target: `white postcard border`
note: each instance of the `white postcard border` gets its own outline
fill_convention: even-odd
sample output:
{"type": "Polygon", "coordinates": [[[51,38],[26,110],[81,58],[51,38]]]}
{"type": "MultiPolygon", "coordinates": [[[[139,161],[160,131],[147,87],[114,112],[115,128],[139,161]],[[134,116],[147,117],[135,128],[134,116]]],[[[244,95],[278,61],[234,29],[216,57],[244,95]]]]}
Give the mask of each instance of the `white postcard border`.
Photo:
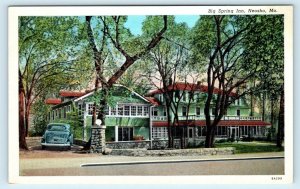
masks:
{"type": "Polygon", "coordinates": [[[61,183],[84,184],[185,184],[275,184],[292,183],[293,179],[293,47],[293,6],[146,6],[108,6],[67,6],[63,7],[55,6],[47,6],[39,7],[9,7],[8,43],[9,54],[8,57],[9,61],[8,72],[9,76],[8,81],[8,95],[9,99],[8,106],[8,119],[9,123],[8,128],[9,144],[9,183],[15,183],[46,184],[53,183],[57,184],[61,183]],[[251,175],[243,176],[238,175],[222,176],[132,176],[81,176],[80,178],[75,176],[54,176],[50,177],[46,176],[19,176],[19,161],[18,138],[18,57],[18,16],[68,16],[99,15],[113,15],[117,13],[120,15],[178,15],[208,15],[221,14],[225,15],[230,14],[250,14],[254,15],[261,14],[284,14],[284,20],[285,28],[284,33],[285,68],[284,72],[285,78],[285,164],[285,175],[279,175],[255,176],[251,175]],[[220,10],[230,10],[243,9],[246,11],[249,9],[263,9],[267,11],[266,13],[254,13],[222,12],[210,13],[208,9],[220,10]],[[283,178],[280,180],[272,180],[272,177],[279,177],[283,178]],[[271,9],[275,9],[278,12],[267,12],[271,9]]]}

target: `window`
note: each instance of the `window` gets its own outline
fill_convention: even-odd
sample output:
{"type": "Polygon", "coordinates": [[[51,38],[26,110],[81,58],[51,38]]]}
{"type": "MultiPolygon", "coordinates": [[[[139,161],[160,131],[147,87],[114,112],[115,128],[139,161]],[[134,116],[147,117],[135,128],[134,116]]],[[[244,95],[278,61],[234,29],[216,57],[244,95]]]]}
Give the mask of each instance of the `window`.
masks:
{"type": "Polygon", "coordinates": [[[55,111],[53,109],[52,114],[52,120],[56,119],[55,118],[55,111]]]}
{"type": "Polygon", "coordinates": [[[116,107],[111,107],[111,115],[116,115],[116,107]]]}
{"type": "Polygon", "coordinates": [[[69,105],[68,108],[68,112],[72,111],[71,110],[71,105],[69,105]]]}
{"type": "MultiPolygon", "coordinates": [[[[109,106],[106,106],[104,111],[105,113],[105,115],[109,115],[109,106]]],[[[97,108],[96,110],[96,114],[98,115],[98,111],[99,112],[97,108]]]]}
{"type": "Polygon", "coordinates": [[[149,111],[148,107],[144,106],[144,110],[143,115],[145,116],[149,116],[149,111]]]}
{"type": "Polygon", "coordinates": [[[68,107],[64,107],[63,115],[65,119],[66,118],[67,108],[68,107]]]}
{"type": "Polygon", "coordinates": [[[137,111],[137,116],[142,116],[143,114],[143,107],[141,106],[136,107],[138,108],[137,111]]]}
{"type": "Polygon", "coordinates": [[[187,107],[186,106],[182,106],[182,116],[187,116],[187,107]]]}
{"type": "Polygon", "coordinates": [[[88,104],[88,115],[93,115],[94,108],[94,104],[88,104]]]}
{"type": "Polygon", "coordinates": [[[152,130],[152,138],[167,138],[168,136],[168,131],[167,127],[153,127],[152,130]]]}
{"type": "Polygon", "coordinates": [[[186,100],[186,92],[183,92],[183,97],[182,98],[185,103],[186,100]]]}
{"type": "Polygon", "coordinates": [[[78,106],[78,114],[81,115],[82,115],[82,105],[80,103],[78,106]]]}
{"type": "Polygon", "coordinates": [[[55,112],[55,117],[59,116],[58,115],[58,109],[56,109],[55,112]]]}
{"type": "Polygon", "coordinates": [[[118,115],[122,115],[121,116],[124,114],[123,110],[124,112],[124,107],[120,105],[118,107],[118,115]]]}
{"type": "Polygon", "coordinates": [[[158,111],[156,107],[154,107],[153,110],[152,115],[154,116],[158,116],[158,111]]]}
{"type": "Polygon", "coordinates": [[[240,110],[238,108],[237,112],[237,116],[240,116],[240,110]]]}
{"type": "Polygon", "coordinates": [[[136,106],[132,106],[130,107],[131,109],[131,116],[136,116],[137,114],[137,110],[136,106]]]}
{"type": "Polygon", "coordinates": [[[129,116],[130,114],[130,106],[124,106],[124,114],[125,116],[129,116]]]}
{"type": "Polygon", "coordinates": [[[192,91],[189,92],[189,97],[192,103],[194,100],[194,95],[192,91]]]}
{"type": "Polygon", "coordinates": [[[163,110],[163,116],[167,116],[167,110],[166,112],[167,108],[166,110],[167,107],[164,107],[163,110]]]}
{"type": "Polygon", "coordinates": [[[181,91],[177,90],[175,92],[175,97],[178,98],[180,97],[180,92],[181,91]]]}
{"type": "Polygon", "coordinates": [[[128,141],[133,140],[133,128],[131,127],[119,127],[118,130],[118,141],[128,141]]]}
{"type": "Polygon", "coordinates": [[[162,102],[163,102],[163,94],[159,94],[158,97],[159,97],[159,101],[162,102]]]}
{"type": "Polygon", "coordinates": [[[215,115],[215,108],[212,108],[211,111],[211,115],[215,115]]]}
{"type": "Polygon", "coordinates": [[[196,107],[196,114],[198,117],[201,113],[201,111],[200,107],[196,107]]]}
{"type": "Polygon", "coordinates": [[[59,118],[61,118],[61,113],[62,115],[61,109],[59,109],[59,118]]]}
{"type": "Polygon", "coordinates": [[[200,102],[200,93],[196,93],[196,101],[199,102],[200,102]]]}

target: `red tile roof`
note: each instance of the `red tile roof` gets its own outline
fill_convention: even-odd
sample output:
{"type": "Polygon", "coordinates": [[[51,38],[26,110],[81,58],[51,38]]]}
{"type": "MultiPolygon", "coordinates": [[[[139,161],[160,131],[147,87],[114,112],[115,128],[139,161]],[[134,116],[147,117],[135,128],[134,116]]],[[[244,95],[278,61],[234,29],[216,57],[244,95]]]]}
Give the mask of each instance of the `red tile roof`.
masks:
{"type": "MultiPolygon", "coordinates": [[[[221,120],[218,125],[219,126],[267,126],[271,125],[270,123],[258,120],[221,120]]],[[[204,120],[200,120],[196,121],[180,121],[178,126],[206,126],[206,121],[204,120]]],[[[153,121],[153,126],[158,127],[166,127],[167,125],[167,121],[155,121],[154,123],[153,121]]]]}
{"type": "Polygon", "coordinates": [[[151,104],[156,106],[161,104],[159,102],[156,98],[152,97],[145,97],[151,104]]]}
{"type": "MultiPolygon", "coordinates": [[[[207,92],[208,90],[208,86],[202,85],[200,84],[188,83],[177,82],[172,85],[169,85],[167,88],[168,91],[173,91],[177,90],[186,91],[196,91],[207,92]]],[[[164,91],[164,89],[160,88],[162,89],[157,89],[148,93],[148,96],[151,96],[157,94],[162,94],[164,91]]],[[[216,88],[214,88],[213,93],[216,94],[220,93],[221,91],[220,89],[216,88]]],[[[230,96],[234,96],[237,94],[231,91],[230,96]]]]}
{"type": "Polygon", "coordinates": [[[56,105],[61,103],[61,99],[53,98],[49,98],[45,100],[45,103],[51,105],[56,105]]]}
{"type": "Polygon", "coordinates": [[[65,97],[80,97],[86,94],[85,92],[81,92],[69,91],[61,91],[59,92],[60,96],[65,97]]]}

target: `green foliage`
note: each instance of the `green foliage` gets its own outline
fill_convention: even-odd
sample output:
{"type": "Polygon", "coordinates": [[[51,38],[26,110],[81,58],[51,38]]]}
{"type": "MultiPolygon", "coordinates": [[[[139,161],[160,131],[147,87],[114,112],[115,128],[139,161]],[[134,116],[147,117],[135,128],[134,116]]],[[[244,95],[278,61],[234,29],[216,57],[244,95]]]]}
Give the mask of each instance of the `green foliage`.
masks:
{"type": "Polygon", "coordinates": [[[82,138],[83,136],[83,117],[81,116],[79,116],[79,109],[73,104],[72,104],[70,112],[67,112],[67,118],[65,119],[61,119],[55,120],[52,122],[65,123],[70,124],[70,126],[74,136],[74,138],[82,138]]]}
{"type": "Polygon", "coordinates": [[[29,131],[29,136],[41,136],[43,135],[47,125],[49,123],[48,114],[50,111],[50,110],[49,106],[46,105],[42,99],[39,99],[33,106],[33,126],[29,131]]]}
{"type": "Polygon", "coordinates": [[[217,143],[214,145],[218,148],[229,147],[233,147],[237,150],[234,152],[238,154],[243,153],[252,153],[269,152],[277,152],[284,151],[284,148],[282,147],[280,148],[276,147],[276,145],[269,143],[265,143],[249,142],[245,143],[239,142],[241,143],[217,143]]]}

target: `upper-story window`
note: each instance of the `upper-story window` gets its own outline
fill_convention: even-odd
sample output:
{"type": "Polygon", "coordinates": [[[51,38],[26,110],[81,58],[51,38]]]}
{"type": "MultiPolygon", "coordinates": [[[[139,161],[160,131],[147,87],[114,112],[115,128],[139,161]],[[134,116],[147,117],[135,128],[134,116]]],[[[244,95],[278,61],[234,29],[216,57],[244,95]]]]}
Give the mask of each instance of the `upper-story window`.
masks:
{"type": "Polygon", "coordinates": [[[215,108],[212,108],[211,111],[211,115],[215,115],[215,108]]]}
{"type": "Polygon", "coordinates": [[[142,108],[144,109],[143,116],[149,116],[149,108],[145,106],[142,108]]]}
{"type": "Polygon", "coordinates": [[[82,115],[82,105],[80,103],[78,106],[78,114],[81,115],[82,115]]]}
{"type": "Polygon", "coordinates": [[[186,106],[182,106],[182,116],[187,116],[187,107],[186,106]]]}
{"type": "Polygon", "coordinates": [[[167,116],[167,107],[164,107],[163,110],[163,116],[167,116]]]}
{"type": "Polygon", "coordinates": [[[124,107],[122,106],[118,106],[118,115],[124,115],[124,107]]]}
{"type": "Polygon", "coordinates": [[[156,107],[155,107],[151,110],[153,111],[152,114],[154,116],[158,116],[158,111],[156,107]]]}
{"type": "Polygon", "coordinates": [[[196,107],[196,114],[198,117],[201,113],[201,108],[200,107],[196,107]]]}
{"type": "Polygon", "coordinates": [[[88,115],[93,115],[94,108],[94,104],[88,104],[88,115]]]}
{"type": "Polygon", "coordinates": [[[238,108],[237,112],[237,116],[240,116],[240,110],[238,108]]]}
{"type": "Polygon", "coordinates": [[[191,90],[189,93],[189,99],[192,103],[194,100],[194,94],[191,90]]]}
{"type": "Polygon", "coordinates": [[[130,107],[131,109],[131,116],[136,116],[137,114],[137,110],[136,106],[132,106],[130,107]]]}
{"type": "Polygon", "coordinates": [[[187,99],[187,97],[186,92],[183,92],[182,97],[182,99],[185,103],[187,99]]]}
{"type": "Polygon", "coordinates": [[[236,99],[235,101],[235,105],[239,106],[241,103],[240,99],[236,99]]]}
{"type": "Polygon", "coordinates": [[[111,107],[110,115],[116,115],[116,107],[111,107]]]}
{"type": "Polygon", "coordinates": [[[125,116],[129,116],[130,114],[130,106],[124,106],[124,114],[125,116]]]}
{"type": "Polygon", "coordinates": [[[180,92],[181,91],[177,90],[175,92],[175,98],[179,98],[180,96],[180,92]]]}
{"type": "Polygon", "coordinates": [[[159,101],[162,102],[163,102],[164,98],[163,94],[159,94],[158,97],[159,97],[159,101]]]}
{"type": "Polygon", "coordinates": [[[137,116],[142,116],[143,114],[143,107],[142,106],[138,106],[137,109],[137,116]]]}

